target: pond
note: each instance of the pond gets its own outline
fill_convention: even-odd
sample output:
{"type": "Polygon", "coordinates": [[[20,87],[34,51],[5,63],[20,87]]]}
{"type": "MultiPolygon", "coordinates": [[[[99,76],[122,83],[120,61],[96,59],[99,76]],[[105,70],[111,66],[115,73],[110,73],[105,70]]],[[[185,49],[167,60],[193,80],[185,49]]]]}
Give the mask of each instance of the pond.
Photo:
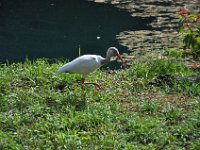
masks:
{"type": "Polygon", "coordinates": [[[105,56],[105,53],[108,47],[113,46],[117,47],[121,53],[127,52],[125,47],[120,46],[116,39],[116,35],[123,31],[130,30],[134,31],[148,29],[150,28],[146,25],[151,22],[152,18],[145,19],[141,17],[131,17],[129,13],[124,10],[121,10],[108,4],[99,4],[82,0],[22,0],[8,1],[4,0],[0,6],[0,62],[3,63],[7,60],[10,62],[17,62],[24,61],[26,57],[32,60],[43,57],[48,58],[62,58],[71,60],[78,56],[78,49],[81,48],[81,54],[99,54],[105,56]]]}

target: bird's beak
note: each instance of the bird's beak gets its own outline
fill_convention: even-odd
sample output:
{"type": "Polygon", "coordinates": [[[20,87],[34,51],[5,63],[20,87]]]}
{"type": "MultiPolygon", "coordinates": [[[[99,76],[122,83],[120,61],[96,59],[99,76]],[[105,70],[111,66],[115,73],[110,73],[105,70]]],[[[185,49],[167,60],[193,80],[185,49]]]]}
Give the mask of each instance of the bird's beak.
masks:
{"type": "Polygon", "coordinates": [[[115,54],[119,60],[121,60],[122,65],[125,66],[126,66],[125,62],[124,61],[118,52],[115,53],[115,54]]]}

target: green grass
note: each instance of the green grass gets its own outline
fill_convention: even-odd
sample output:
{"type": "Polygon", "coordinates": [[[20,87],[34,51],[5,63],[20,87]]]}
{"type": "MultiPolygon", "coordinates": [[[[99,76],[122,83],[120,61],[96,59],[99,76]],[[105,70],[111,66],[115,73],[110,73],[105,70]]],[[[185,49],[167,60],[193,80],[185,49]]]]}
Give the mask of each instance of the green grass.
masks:
{"type": "MultiPolygon", "coordinates": [[[[32,62],[27,59],[25,63],[9,64],[1,64],[0,71],[0,149],[7,149],[11,150],[22,149],[98,149],[181,149],[198,149],[200,145],[199,141],[200,139],[200,82],[190,82],[187,77],[199,75],[199,71],[190,69],[185,66],[183,59],[175,55],[160,58],[156,57],[139,62],[136,60],[132,62],[130,68],[123,70],[108,71],[103,69],[95,71],[88,76],[87,80],[100,82],[103,88],[100,92],[91,85],[86,87],[86,97],[84,98],[82,94],[81,87],[75,82],[82,76],[67,74],[57,74],[57,69],[67,62],[59,61],[50,64],[46,59],[40,59],[32,62]]],[[[170,51],[170,55],[177,53],[170,51]]]]}

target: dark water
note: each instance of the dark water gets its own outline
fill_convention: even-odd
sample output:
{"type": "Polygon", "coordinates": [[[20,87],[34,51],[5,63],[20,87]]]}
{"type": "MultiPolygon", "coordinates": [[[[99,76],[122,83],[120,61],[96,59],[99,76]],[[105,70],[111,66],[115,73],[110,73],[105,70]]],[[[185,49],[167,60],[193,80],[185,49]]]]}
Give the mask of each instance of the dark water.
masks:
{"type": "Polygon", "coordinates": [[[105,56],[105,52],[109,46],[115,46],[119,48],[121,52],[126,52],[126,48],[119,45],[116,39],[116,35],[125,30],[131,30],[150,29],[147,25],[153,19],[144,19],[137,17],[131,17],[126,11],[117,9],[110,5],[92,3],[84,0],[19,0],[7,1],[5,0],[1,2],[0,9],[0,61],[1,63],[6,61],[15,62],[23,61],[27,57],[32,60],[38,58],[44,57],[49,58],[63,58],[72,59],[78,56],[78,48],[81,47],[81,54],[88,54],[86,53],[99,54],[105,56]]]}

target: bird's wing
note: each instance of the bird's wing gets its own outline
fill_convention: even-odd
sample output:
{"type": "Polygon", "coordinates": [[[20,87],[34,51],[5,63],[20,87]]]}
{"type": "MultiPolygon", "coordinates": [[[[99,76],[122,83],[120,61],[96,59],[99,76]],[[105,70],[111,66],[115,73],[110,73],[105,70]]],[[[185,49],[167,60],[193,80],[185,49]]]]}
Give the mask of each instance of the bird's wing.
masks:
{"type": "Polygon", "coordinates": [[[60,68],[58,72],[61,73],[66,72],[77,73],[81,74],[86,75],[91,72],[100,67],[101,65],[101,56],[93,55],[85,55],[81,56],[66,64],[62,67],[60,68]]]}

